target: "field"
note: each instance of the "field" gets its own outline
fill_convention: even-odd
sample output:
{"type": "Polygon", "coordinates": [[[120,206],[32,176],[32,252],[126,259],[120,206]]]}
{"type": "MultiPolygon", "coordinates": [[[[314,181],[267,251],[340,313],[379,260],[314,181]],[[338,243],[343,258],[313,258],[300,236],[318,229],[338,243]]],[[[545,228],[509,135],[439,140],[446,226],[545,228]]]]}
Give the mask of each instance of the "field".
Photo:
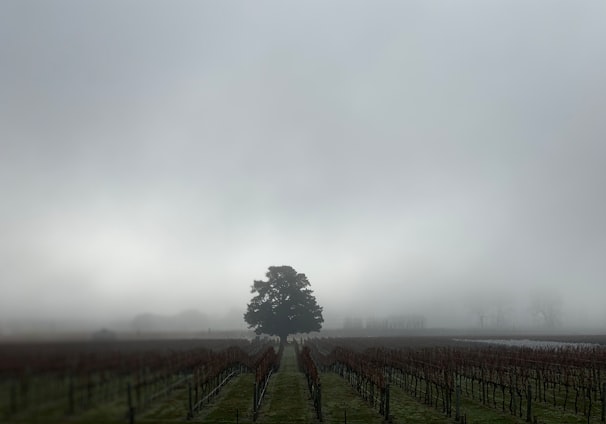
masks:
{"type": "Polygon", "coordinates": [[[194,422],[223,423],[379,423],[383,422],[404,423],[605,423],[606,367],[606,340],[602,337],[548,337],[563,344],[540,343],[541,337],[534,337],[532,342],[511,342],[509,338],[497,345],[461,337],[377,337],[372,338],[313,338],[291,343],[282,349],[271,340],[182,340],[39,343],[9,343],[0,345],[0,421],[5,422],[137,423],[194,422]]]}

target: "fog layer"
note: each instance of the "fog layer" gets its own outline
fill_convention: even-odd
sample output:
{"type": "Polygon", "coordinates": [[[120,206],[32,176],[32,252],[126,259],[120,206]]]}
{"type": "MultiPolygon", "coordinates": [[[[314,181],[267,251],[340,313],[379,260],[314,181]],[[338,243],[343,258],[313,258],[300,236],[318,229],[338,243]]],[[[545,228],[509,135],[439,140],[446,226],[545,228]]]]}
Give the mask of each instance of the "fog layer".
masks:
{"type": "Polygon", "coordinates": [[[606,132],[606,3],[601,1],[391,2],[242,2],[2,1],[0,11],[0,322],[23,319],[111,321],[144,313],[171,314],[194,309],[213,316],[246,307],[253,279],[261,279],[270,265],[290,265],[308,276],[329,325],[339,326],[347,316],[423,314],[429,326],[549,324],[540,302],[556,307],[560,326],[606,325],[604,277],[606,270],[605,136],[606,132]]]}

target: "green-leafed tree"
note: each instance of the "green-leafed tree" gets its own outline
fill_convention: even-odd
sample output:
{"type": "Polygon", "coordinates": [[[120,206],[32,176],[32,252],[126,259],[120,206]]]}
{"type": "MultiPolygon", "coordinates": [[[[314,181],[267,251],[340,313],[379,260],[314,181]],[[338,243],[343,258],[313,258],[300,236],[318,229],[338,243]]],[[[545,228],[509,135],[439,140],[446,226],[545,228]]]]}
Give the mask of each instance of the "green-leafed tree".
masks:
{"type": "Polygon", "coordinates": [[[305,274],[297,273],[291,266],[271,266],[266,274],[267,281],[255,280],[251,288],[251,293],[256,294],[248,305],[244,318],[250,328],[254,328],[255,334],[265,334],[279,336],[281,344],[286,343],[288,334],[305,333],[320,330],[323,322],[322,309],[317,303],[305,274]]]}

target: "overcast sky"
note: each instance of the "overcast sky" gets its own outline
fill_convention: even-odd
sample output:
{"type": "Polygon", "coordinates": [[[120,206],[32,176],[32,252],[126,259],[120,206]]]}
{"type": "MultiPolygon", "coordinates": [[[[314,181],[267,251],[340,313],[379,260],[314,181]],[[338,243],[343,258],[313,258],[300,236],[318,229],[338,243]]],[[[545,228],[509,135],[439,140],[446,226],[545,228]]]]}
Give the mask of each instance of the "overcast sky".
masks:
{"type": "Polygon", "coordinates": [[[307,275],[327,318],[339,319],[346,314],[424,313],[437,323],[472,320],[476,299],[488,305],[504,303],[512,315],[527,310],[530,299],[547,292],[561,300],[567,322],[606,324],[606,24],[606,1],[310,1],[300,2],[164,1],[3,1],[0,11],[0,320],[28,317],[55,319],[129,317],[142,312],[170,314],[193,308],[215,315],[246,307],[253,280],[263,278],[268,266],[286,264],[307,275]]]}

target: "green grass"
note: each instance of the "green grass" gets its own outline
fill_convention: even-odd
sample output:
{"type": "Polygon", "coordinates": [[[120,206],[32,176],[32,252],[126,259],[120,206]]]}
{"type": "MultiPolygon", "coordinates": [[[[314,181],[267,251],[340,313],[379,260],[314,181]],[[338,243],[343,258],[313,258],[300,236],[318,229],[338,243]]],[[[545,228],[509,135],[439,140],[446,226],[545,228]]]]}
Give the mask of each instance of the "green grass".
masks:
{"type": "MultiPolygon", "coordinates": [[[[0,385],[0,421],[9,423],[66,423],[77,424],[127,423],[126,379],[116,380],[108,389],[114,395],[107,398],[102,390],[95,392],[88,410],[82,391],[75,398],[76,410],[73,415],[67,414],[67,383],[63,380],[36,378],[29,392],[29,408],[20,402],[18,414],[8,417],[11,389],[7,382],[0,385]],[[33,402],[44,401],[38,408],[32,408],[33,402]]],[[[284,423],[317,423],[304,375],[298,371],[293,346],[286,346],[281,369],[271,379],[257,422],[261,424],[284,423]]],[[[323,373],[321,377],[322,387],[322,406],[324,423],[343,423],[347,413],[347,423],[352,424],[364,423],[377,424],[384,422],[377,410],[364,401],[345,379],[333,373],[323,373]]],[[[246,373],[238,376],[224,386],[217,396],[211,399],[191,421],[213,423],[236,423],[252,424],[252,406],[253,374],[246,373]]],[[[472,397],[468,380],[463,382],[461,412],[470,424],[525,424],[526,411],[524,400],[522,417],[509,414],[509,392],[505,397],[505,412],[502,411],[502,394],[500,390],[489,390],[489,402],[485,405],[480,402],[477,383],[472,397]]],[[[451,418],[447,417],[440,410],[425,404],[392,382],[391,391],[390,413],[395,424],[405,423],[420,424],[454,423],[454,404],[451,418]]],[[[137,411],[135,422],[146,424],[185,422],[188,408],[188,394],[187,385],[176,388],[168,395],[155,400],[146,410],[137,411]]],[[[555,394],[558,406],[553,407],[553,393],[550,388],[546,393],[547,403],[533,401],[532,418],[536,416],[540,424],[580,424],[588,422],[582,413],[574,414],[574,391],[570,390],[567,411],[563,411],[563,391],[555,394]]],[[[601,401],[593,401],[591,423],[600,423],[601,401]]],[[[579,409],[583,410],[583,398],[579,402],[579,409]]]]}
{"type": "MultiPolygon", "coordinates": [[[[523,419],[519,417],[509,414],[508,409],[506,413],[484,405],[483,406],[480,402],[463,397],[461,400],[461,414],[466,415],[468,423],[491,424],[489,423],[504,424],[518,424],[525,423],[525,415],[523,419]]],[[[555,423],[559,423],[559,421],[555,421],[555,423]]]]}
{"type": "Polygon", "coordinates": [[[252,406],[253,402],[252,397],[253,391],[254,377],[252,373],[247,373],[237,377],[232,381],[222,390],[221,394],[208,405],[204,407],[202,411],[193,421],[199,421],[211,423],[236,423],[236,415],[240,424],[252,423],[252,406]]]}
{"type": "Polygon", "coordinates": [[[322,396],[323,400],[322,404],[324,423],[343,423],[345,418],[345,413],[347,416],[347,422],[352,424],[357,423],[379,424],[383,422],[383,417],[375,410],[368,405],[349,384],[346,380],[334,373],[322,373],[320,377],[322,386],[322,396]]]}
{"type": "MultiPolygon", "coordinates": [[[[469,423],[487,424],[491,423],[510,424],[521,424],[526,422],[526,409],[525,400],[523,400],[522,417],[519,416],[519,404],[518,407],[518,415],[512,415],[509,411],[509,395],[506,391],[505,402],[505,411],[503,411],[503,398],[500,390],[494,391],[495,399],[492,398],[493,394],[492,390],[489,391],[489,401],[485,405],[479,400],[478,387],[476,382],[476,392],[474,397],[463,389],[461,400],[461,414],[466,416],[469,423]]],[[[399,422],[403,416],[407,422],[429,423],[448,422],[454,422],[454,404],[453,408],[453,418],[444,417],[436,408],[429,408],[443,417],[441,422],[438,416],[431,417],[431,413],[427,411],[428,406],[424,405],[420,399],[416,399],[406,392],[392,384],[391,411],[396,418],[393,422],[399,422]],[[405,408],[400,409],[396,404],[407,397],[411,400],[405,408]],[[414,402],[423,406],[415,413],[414,402]]],[[[540,424],[578,424],[587,423],[587,419],[582,414],[573,414],[570,400],[567,411],[563,410],[561,406],[554,407],[550,402],[544,403],[533,400],[531,416],[533,421],[535,416],[540,424]]],[[[594,402],[592,410],[591,424],[600,422],[599,406],[594,402]]]]}
{"type": "Polygon", "coordinates": [[[314,411],[310,401],[305,377],[297,368],[294,346],[286,346],[283,354],[280,370],[271,378],[259,415],[257,422],[263,424],[304,423],[316,423],[314,411]]]}
{"type": "MultiPolygon", "coordinates": [[[[524,423],[526,416],[526,402],[525,397],[522,401],[522,417],[519,416],[519,404],[517,408],[518,413],[517,417],[510,414],[509,409],[510,396],[507,391],[505,395],[505,412],[502,411],[503,396],[501,390],[498,389],[494,392],[496,400],[492,399],[493,393],[492,389],[489,389],[489,400],[488,405],[483,405],[479,400],[479,387],[476,381],[474,399],[472,399],[471,393],[466,394],[470,387],[468,381],[463,382],[468,385],[467,390],[463,390],[462,397],[462,405],[469,410],[468,419],[473,419],[473,422],[524,423]],[[500,414],[498,421],[485,419],[483,417],[487,416],[491,410],[493,414],[500,414]],[[493,406],[496,402],[496,408],[493,406]]],[[[574,414],[574,390],[570,390],[570,394],[565,412],[563,408],[564,400],[564,391],[556,393],[556,400],[557,406],[553,406],[553,393],[551,388],[549,388],[546,395],[547,402],[540,402],[533,399],[531,415],[532,419],[536,416],[539,423],[556,424],[580,424],[587,423],[587,418],[582,413],[574,414]]],[[[600,422],[601,401],[594,401],[592,406],[590,423],[596,423],[600,422]]],[[[583,410],[583,398],[579,402],[579,409],[583,410]]]]}
{"type": "Polygon", "coordinates": [[[434,424],[454,422],[454,411],[453,418],[449,418],[436,409],[423,404],[398,387],[393,384],[390,388],[390,415],[393,415],[393,423],[401,423],[422,424],[429,423],[434,424]]]}

